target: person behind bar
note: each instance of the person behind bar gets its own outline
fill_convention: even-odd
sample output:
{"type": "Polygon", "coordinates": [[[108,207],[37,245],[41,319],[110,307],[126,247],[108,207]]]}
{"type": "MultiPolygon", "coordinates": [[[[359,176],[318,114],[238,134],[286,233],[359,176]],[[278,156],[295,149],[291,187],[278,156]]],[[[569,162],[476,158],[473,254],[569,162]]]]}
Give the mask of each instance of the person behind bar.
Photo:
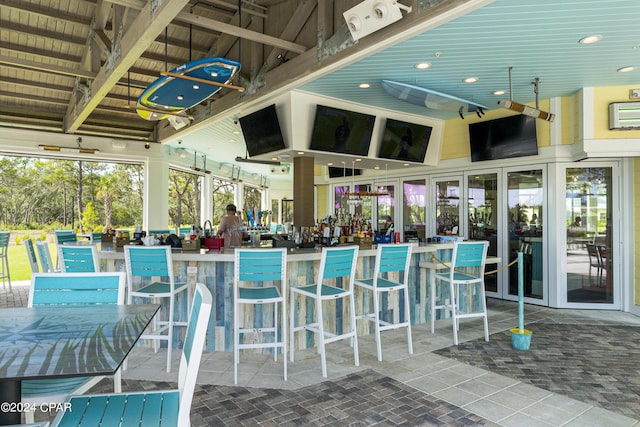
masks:
{"type": "Polygon", "coordinates": [[[217,235],[224,238],[224,247],[227,248],[236,246],[237,247],[241,246],[243,233],[242,230],[242,225],[236,213],[237,209],[233,203],[226,206],[226,216],[222,218],[217,230],[217,235]]]}

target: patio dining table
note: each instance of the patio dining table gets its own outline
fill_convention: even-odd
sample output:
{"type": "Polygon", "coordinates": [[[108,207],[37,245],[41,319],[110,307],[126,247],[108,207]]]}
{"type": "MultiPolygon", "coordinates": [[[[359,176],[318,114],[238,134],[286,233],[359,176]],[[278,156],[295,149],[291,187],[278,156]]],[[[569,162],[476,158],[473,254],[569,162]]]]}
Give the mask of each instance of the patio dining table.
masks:
{"type": "Polygon", "coordinates": [[[156,304],[135,305],[104,305],[64,307],[8,308],[0,310],[0,425],[20,424],[22,411],[37,409],[24,407],[21,403],[21,381],[28,379],[57,378],[87,376],[114,375],[159,308],[156,304]]]}

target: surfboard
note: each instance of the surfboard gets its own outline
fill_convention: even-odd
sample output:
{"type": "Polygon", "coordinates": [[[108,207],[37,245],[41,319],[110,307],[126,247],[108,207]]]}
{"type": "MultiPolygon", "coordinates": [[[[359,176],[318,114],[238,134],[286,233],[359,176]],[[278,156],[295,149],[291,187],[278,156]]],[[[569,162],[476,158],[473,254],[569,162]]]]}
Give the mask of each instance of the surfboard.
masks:
{"type": "Polygon", "coordinates": [[[451,111],[458,112],[463,119],[463,114],[469,112],[475,112],[481,116],[488,107],[465,99],[428,89],[408,84],[387,80],[382,80],[383,89],[389,94],[401,100],[431,109],[451,111]]]}
{"type": "Polygon", "coordinates": [[[179,113],[206,100],[226,85],[240,71],[240,63],[224,58],[213,57],[196,60],[179,66],[162,75],[144,90],[136,102],[137,113],[146,120],[161,120],[170,116],[175,113],[179,113]],[[164,115],[164,111],[172,113],[164,115]]]}

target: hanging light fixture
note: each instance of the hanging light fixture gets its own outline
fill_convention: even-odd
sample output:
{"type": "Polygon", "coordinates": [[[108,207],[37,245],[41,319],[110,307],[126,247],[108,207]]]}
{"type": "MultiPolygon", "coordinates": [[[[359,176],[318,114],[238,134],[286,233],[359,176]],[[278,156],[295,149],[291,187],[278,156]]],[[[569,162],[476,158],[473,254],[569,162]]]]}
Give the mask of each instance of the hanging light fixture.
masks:
{"type": "Polygon", "coordinates": [[[536,108],[530,107],[513,101],[512,80],[512,67],[509,67],[509,83],[510,99],[501,99],[497,104],[504,108],[529,116],[551,122],[555,119],[555,114],[539,110],[539,86],[540,80],[536,77],[532,83],[534,86],[534,91],[536,98],[536,108]]]}
{"type": "Polygon", "coordinates": [[[42,144],[38,146],[39,149],[44,151],[67,152],[86,154],[95,154],[101,150],[94,148],[84,148],[81,146],[82,138],[78,136],[77,141],[77,147],[72,147],[60,146],[56,145],[42,144]]]}

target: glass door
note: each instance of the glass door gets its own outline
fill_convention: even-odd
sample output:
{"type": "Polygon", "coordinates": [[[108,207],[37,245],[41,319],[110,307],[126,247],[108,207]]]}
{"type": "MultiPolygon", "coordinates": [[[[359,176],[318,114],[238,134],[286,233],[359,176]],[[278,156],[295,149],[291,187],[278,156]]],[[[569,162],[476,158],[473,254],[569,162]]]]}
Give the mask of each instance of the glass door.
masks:
{"type": "Polygon", "coordinates": [[[566,210],[566,297],[568,303],[614,304],[614,278],[613,260],[616,255],[613,249],[613,214],[612,167],[567,167],[565,176],[566,182],[565,198],[566,210]]]}
{"type": "Polygon", "coordinates": [[[461,187],[463,180],[462,176],[453,177],[434,178],[433,187],[435,190],[435,227],[434,234],[441,236],[457,236],[465,233],[461,233],[462,204],[460,202],[460,198],[463,193],[461,187]]]}
{"type": "MultiPolygon", "coordinates": [[[[498,255],[498,238],[499,234],[498,219],[498,173],[470,173],[467,177],[467,187],[468,231],[467,235],[470,240],[485,240],[489,242],[488,257],[494,257],[498,255]]],[[[501,297],[498,287],[497,274],[485,275],[485,288],[488,296],[501,297]]],[[[491,271],[497,269],[498,264],[487,264],[485,271],[491,271]]]]}
{"type": "Polygon", "coordinates": [[[426,237],[426,187],[424,178],[423,179],[413,180],[404,181],[402,185],[403,187],[403,241],[407,242],[411,241],[416,242],[424,241],[426,237]]]}
{"type": "MultiPolygon", "coordinates": [[[[546,264],[544,261],[546,252],[544,246],[544,176],[542,168],[541,169],[506,171],[507,202],[506,209],[508,244],[506,248],[507,256],[503,261],[509,263],[518,258],[518,251],[523,253],[523,269],[524,301],[536,304],[546,304],[547,298],[544,282],[546,264]]],[[[508,270],[504,299],[518,299],[518,264],[513,264],[508,270]]]]}

